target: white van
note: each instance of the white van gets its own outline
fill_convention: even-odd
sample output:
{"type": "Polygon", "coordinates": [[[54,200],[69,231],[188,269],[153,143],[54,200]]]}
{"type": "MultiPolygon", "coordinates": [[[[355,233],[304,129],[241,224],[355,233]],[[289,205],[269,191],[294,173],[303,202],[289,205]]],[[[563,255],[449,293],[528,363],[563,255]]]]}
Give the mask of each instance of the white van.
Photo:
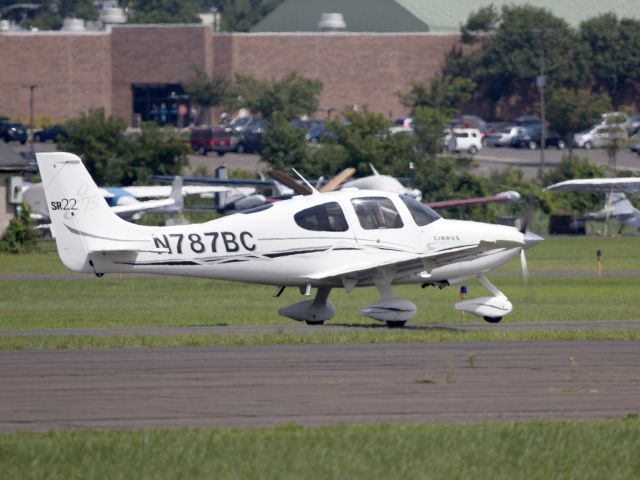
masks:
{"type": "Polygon", "coordinates": [[[467,152],[472,155],[476,154],[482,147],[482,137],[481,133],[478,129],[468,128],[454,128],[452,131],[448,132],[445,138],[445,149],[449,152],[467,152]]]}

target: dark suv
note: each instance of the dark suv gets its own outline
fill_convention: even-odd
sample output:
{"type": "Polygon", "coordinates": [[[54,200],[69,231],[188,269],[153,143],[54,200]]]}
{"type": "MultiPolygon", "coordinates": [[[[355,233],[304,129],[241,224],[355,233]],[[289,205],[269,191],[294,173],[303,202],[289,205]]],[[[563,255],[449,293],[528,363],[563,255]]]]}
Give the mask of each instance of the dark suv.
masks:
{"type": "Polygon", "coordinates": [[[25,144],[27,140],[27,132],[25,127],[21,123],[4,120],[0,122],[0,137],[7,143],[13,141],[18,141],[22,144],[25,144]]]}
{"type": "Polygon", "coordinates": [[[223,155],[227,152],[235,150],[240,139],[236,136],[231,128],[221,127],[207,127],[205,128],[198,128],[193,130],[190,139],[190,143],[193,150],[202,155],[206,155],[210,151],[215,151],[219,155],[223,155]]]}

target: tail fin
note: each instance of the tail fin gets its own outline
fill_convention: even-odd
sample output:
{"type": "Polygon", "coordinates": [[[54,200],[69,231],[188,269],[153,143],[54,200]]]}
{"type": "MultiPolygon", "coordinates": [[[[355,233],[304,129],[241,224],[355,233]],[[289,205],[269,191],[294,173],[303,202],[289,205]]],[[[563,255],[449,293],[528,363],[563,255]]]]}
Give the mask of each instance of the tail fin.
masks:
{"type": "Polygon", "coordinates": [[[606,204],[604,204],[612,209],[612,214],[617,216],[632,215],[635,210],[632,204],[627,198],[624,193],[616,192],[612,192],[607,195],[606,204]]]}
{"type": "Polygon", "coordinates": [[[73,154],[61,152],[49,152],[36,155],[52,226],[55,232],[58,252],[63,263],[72,271],[93,272],[89,254],[100,249],[100,245],[111,244],[119,244],[137,241],[132,239],[140,227],[124,221],[111,211],[100,191],[79,158],[73,154]]]}
{"type": "Polygon", "coordinates": [[[181,212],[184,206],[183,184],[183,180],[181,176],[176,176],[173,181],[172,186],[171,192],[169,198],[173,200],[174,203],[171,209],[172,211],[181,212]]]}

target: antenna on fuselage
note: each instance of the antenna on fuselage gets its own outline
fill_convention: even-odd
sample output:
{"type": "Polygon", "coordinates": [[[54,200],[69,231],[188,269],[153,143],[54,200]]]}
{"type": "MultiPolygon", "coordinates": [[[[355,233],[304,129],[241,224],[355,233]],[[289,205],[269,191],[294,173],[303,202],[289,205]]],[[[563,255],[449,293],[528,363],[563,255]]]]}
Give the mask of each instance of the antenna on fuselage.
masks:
{"type": "Polygon", "coordinates": [[[311,191],[313,196],[314,195],[321,193],[313,186],[294,168],[292,168],[292,170],[304,183],[311,191]]]}

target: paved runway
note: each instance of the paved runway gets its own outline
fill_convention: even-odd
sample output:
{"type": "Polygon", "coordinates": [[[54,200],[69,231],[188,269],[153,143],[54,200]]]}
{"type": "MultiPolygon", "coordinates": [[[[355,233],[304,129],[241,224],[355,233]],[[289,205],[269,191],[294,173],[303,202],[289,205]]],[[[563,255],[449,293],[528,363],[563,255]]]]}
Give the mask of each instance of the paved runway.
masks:
{"type": "Polygon", "coordinates": [[[447,344],[273,346],[55,351],[0,351],[0,430],[39,430],[64,427],[120,428],[186,426],[225,426],[248,427],[266,426],[290,422],[311,425],[344,423],[405,422],[466,422],[501,419],[602,419],[640,413],[640,342],[502,342],[447,344]]]}
{"type": "MultiPolygon", "coordinates": [[[[229,334],[247,335],[254,334],[270,334],[294,333],[301,334],[361,330],[388,330],[386,324],[380,322],[362,323],[328,323],[322,326],[312,326],[285,320],[287,323],[278,325],[244,326],[199,326],[165,327],[77,328],[29,329],[0,329],[0,338],[59,336],[116,336],[149,335],[160,336],[214,334],[218,335],[229,334]]],[[[490,324],[478,319],[473,323],[408,323],[404,329],[411,331],[421,330],[478,331],[500,331],[504,330],[527,331],[572,330],[640,330],[640,320],[633,320],[538,322],[511,323],[507,321],[499,324],[490,324]]]]}

